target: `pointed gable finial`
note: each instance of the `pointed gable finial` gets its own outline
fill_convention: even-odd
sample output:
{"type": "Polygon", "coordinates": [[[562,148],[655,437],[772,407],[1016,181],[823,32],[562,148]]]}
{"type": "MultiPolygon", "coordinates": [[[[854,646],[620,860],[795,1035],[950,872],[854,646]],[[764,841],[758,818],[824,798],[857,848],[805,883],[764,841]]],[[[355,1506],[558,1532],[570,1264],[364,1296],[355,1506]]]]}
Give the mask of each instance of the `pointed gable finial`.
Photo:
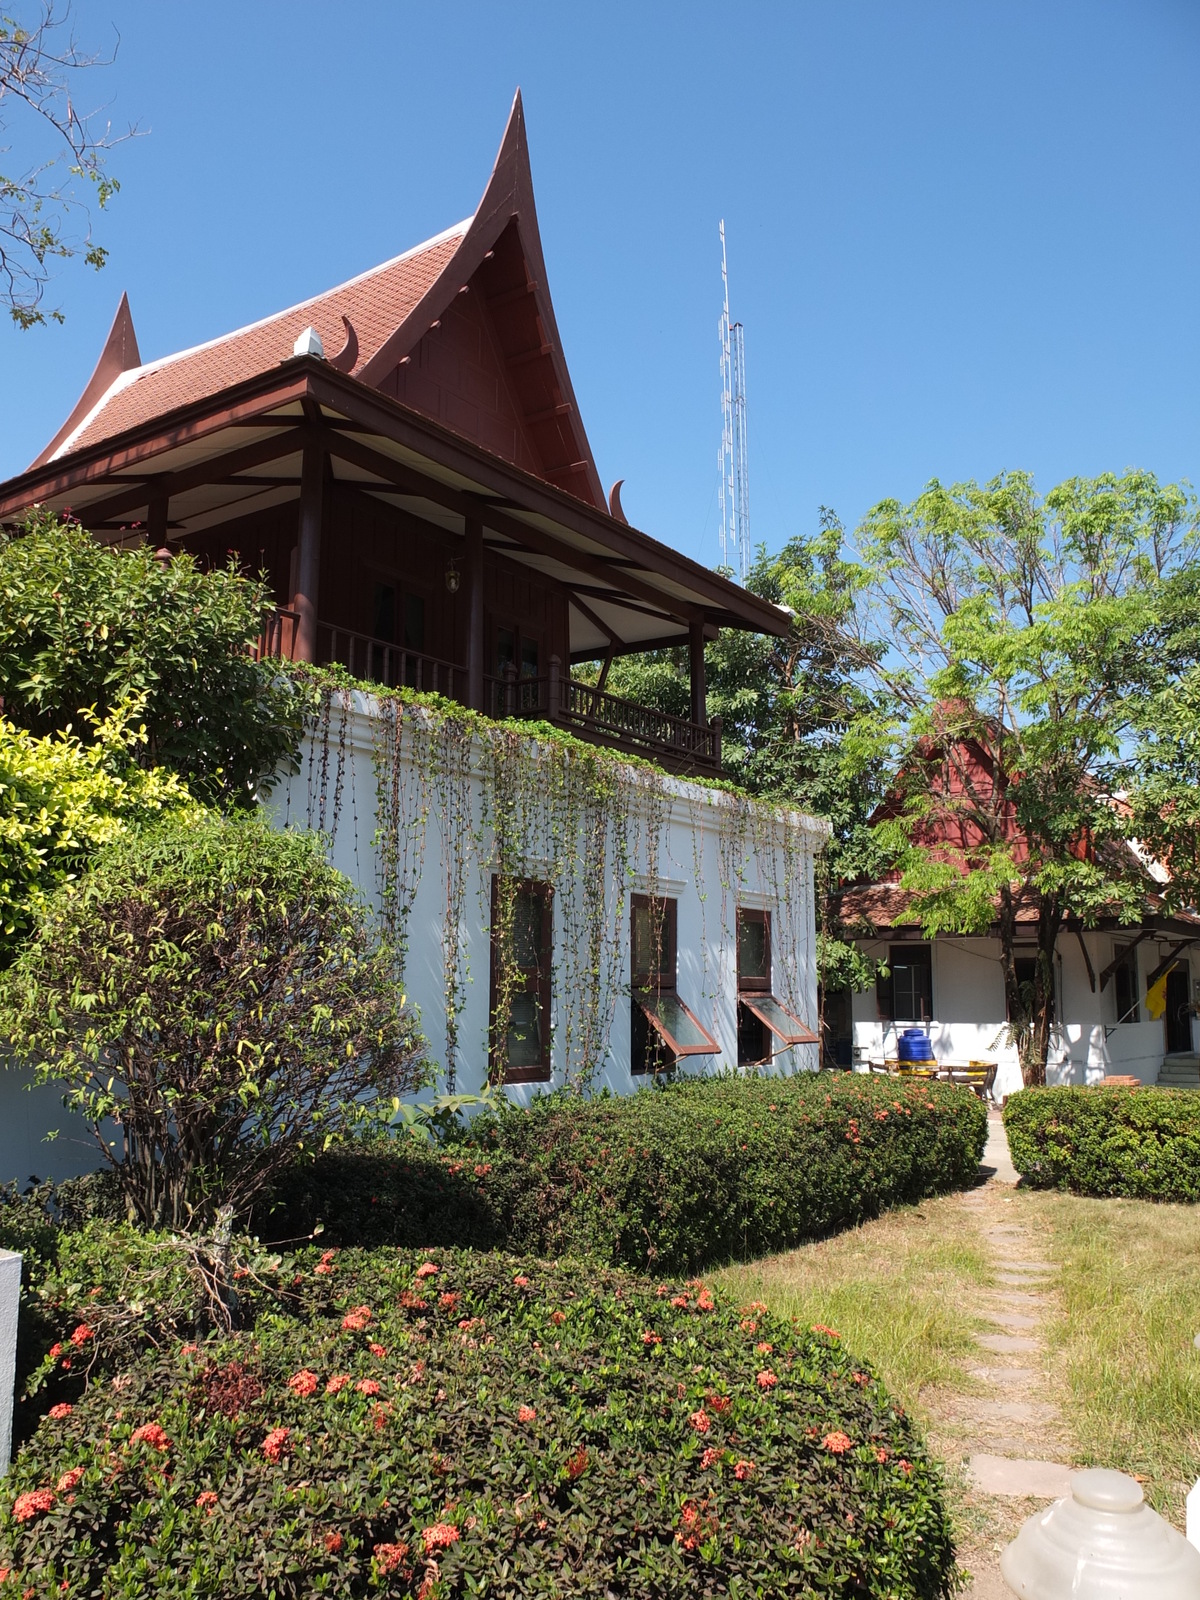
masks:
{"type": "Polygon", "coordinates": [[[31,465],[31,469],[51,459],[63,443],[72,435],[119,376],[142,365],[127,294],[123,292],[112,324],[93,373],[80,398],[64,424],[31,465]]]}

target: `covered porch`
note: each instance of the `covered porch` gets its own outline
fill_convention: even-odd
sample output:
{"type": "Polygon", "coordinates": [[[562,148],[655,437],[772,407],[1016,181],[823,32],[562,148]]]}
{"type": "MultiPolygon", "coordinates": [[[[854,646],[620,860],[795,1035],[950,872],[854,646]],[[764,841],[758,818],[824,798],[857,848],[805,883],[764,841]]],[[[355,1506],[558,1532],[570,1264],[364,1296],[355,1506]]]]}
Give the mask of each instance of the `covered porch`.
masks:
{"type": "Polygon", "coordinates": [[[0,518],[11,518],[35,502],[70,512],[104,542],[140,542],[265,574],[280,603],[259,645],[263,653],[316,664],[339,663],[361,679],[443,695],[487,715],[545,721],[597,744],[651,759],[671,772],[713,775],[721,769],[721,724],[707,715],[704,650],[722,627],[783,635],[788,614],[627,524],[615,494],[606,510],[509,462],[309,353],[217,394],[24,474],[4,487],[0,518]],[[607,692],[608,671],[617,656],[671,646],[686,647],[690,664],[690,716],[670,716],[607,692]]]}

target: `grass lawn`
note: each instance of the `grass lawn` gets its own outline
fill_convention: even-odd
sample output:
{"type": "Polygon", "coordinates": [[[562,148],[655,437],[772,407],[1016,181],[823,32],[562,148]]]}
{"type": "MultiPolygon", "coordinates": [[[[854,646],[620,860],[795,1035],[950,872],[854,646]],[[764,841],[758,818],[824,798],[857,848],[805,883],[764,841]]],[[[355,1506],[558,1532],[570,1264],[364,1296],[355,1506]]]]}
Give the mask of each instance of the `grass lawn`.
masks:
{"type": "Polygon", "coordinates": [[[1061,1265],[1059,1296],[1061,1315],[1048,1321],[1044,1331],[1050,1370],[1059,1377],[1064,1415],[1076,1437],[1081,1460],[1114,1467],[1145,1477],[1148,1497],[1180,1527],[1185,1494],[1200,1474],[1200,1352],[1192,1343],[1200,1328],[1200,1207],[1022,1192],[1017,1197],[1024,1220],[1042,1230],[1053,1258],[1061,1265]]]}
{"type": "Polygon", "coordinates": [[[988,1281],[993,1268],[975,1223],[954,1195],[905,1207],[832,1238],[747,1266],[732,1266],[715,1275],[714,1281],[743,1300],[761,1299],[779,1314],[835,1326],[851,1350],[870,1361],[890,1388],[919,1413],[921,1392],[930,1386],[961,1390],[971,1385],[960,1363],[975,1351],[972,1338],[980,1323],[967,1310],[974,1288],[988,1281]]]}
{"type": "MultiPolygon", "coordinates": [[[[1056,1444],[1071,1451],[1064,1459],[1119,1468],[1142,1477],[1150,1502],[1181,1528],[1185,1494],[1200,1474],[1200,1352],[1192,1343],[1200,1328],[1200,1207],[1082,1198],[1064,1194],[1009,1189],[1006,1219],[1023,1224],[1035,1252],[1060,1266],[1041,1329],[1047,1396],[1058,1401],[1065,1426],[1056,1444]]],[[[970,1414],[953,1397],[980,1390],[965,1368],[981,1357],[973,1337],[982,1328],[995,1259],[981,1232],[981,1217],[954,1194],[897,1211],[843,1234],[757,1263],[723,1269],[713,1280],[743,1300],[761,1299],[778,1313],[836,1326],[851,1350],[869,1360],[946,1453],[954,1512],[966,1542],[986,1542],[994,1536],[970,1498],[955,1458],[960,1450],[993,1448],[983,1441],[971,1444],[969,1427],[946,1419],[970,1414]]],[[[1049,1437],[1025,1453],[1057,1448],[1049,1437]]]]}

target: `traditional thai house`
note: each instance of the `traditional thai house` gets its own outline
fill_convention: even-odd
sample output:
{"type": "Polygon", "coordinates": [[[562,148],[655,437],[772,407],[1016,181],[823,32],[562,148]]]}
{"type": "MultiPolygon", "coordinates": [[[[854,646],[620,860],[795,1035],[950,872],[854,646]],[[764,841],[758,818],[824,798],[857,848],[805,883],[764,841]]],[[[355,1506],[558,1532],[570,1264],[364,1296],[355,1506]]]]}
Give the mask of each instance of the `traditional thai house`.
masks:
{"type": "MultiPolygon", "coordinates": [[[[721,728],[706,710],[704,647],[723,627],[782,634],[789,622],[781,610],[629,525],[617,483],[605,497],[566,365],[546,278],[519,93],[489,182],[474,216],[335,289],[195,348],[143,362],[125,298],[91,380],[63,425],[28,471],[0,486],[0,520],[13,521],[35,503],[70,512],[103,541],[151,546],[266,573],[279,603],[259,648],[299,662],[339,663],[363,681],[435,693],[492,718],[525,719],[568,731],[589,745],[652,763],[627,769],[633,789],[654,787],[662,838],[623,831],[586,870],[608,875],[604,916],[624,992],[644,999],[615,1005],[588,1049],[592,1076],[626,1090],[643,1067],[694,1055],[702,1063],[776,1059],[778,1066],[805,1065],[816,998],[810,862],[821,825],[781,813],[747,831],[744,808],[685,781],[721,774],[721,728]],[[690,717],[671,717],[606,692],[607,669],[618,654],[686,644],[692,672],[690,717]],[[746,985],[758,985],[755,1002],[738,1000],[738,929],[746,985]],[[764,826],[783,852],[768,870],[764,826]],[[655,934],[637,933],[647,904],[655,934]],[[729,827],[743,840],[733,859],[729,827]]],[[[403,901],[410,965],[405,979],[449,1080],[473,1089],[486,1077],[551,1083],[570,1071],[555,982],[570,929],[570,886],[546,881],[552,849],[529,812],[519,850],[495,839],[479,748],[468,761],[469,805],[452,826],[441,796],[412,884],[384,883],[394,851],[379,847],[381,706],[361,692],[338,703],[340,775],[356,785],[356,813],[313,797],[314,729],[305,773],[275,792],[280,818],[341,824],[334,857],[385,905],[403,901]],[[521,878],[525,985],[512,1004],[524,1023],[496,1040],[493,891],[506,871],[521,878]],[[445,886],[468,862],[475,893],[448,899],[445,886]]],[[[408,767],[439,738],[414,710],[401,731],[388,721],[389,759],[408,767]]],[[[389,826],[415,841],[417,822],[392,810],[389,826]]],[[[546,746],[527,740],[528,761],[546,746]]]]}
{"type": "MultiPolygon", "coordinates": [[[[1046,1081],[1053,1084],[1088,1084],[1109,1076],[1200,1089],[1197,1024],[1200,1007],[1200,916],[1169,910],[1158,892],[1166,873],[1123,843],[1134,872],[1144,879],[1143,913],[1139,923],[1102,915],[1085,925],[1076,915],[1064,917],[1053,953],[1053,1018],[1046,1081]]],[[[939,1066],[947,1071],[989,1061],[997,1066],[993,1092],[1000,1099],[1022,1087],[1021,1072],[1009,1031],[998,927],[976,936],[924,936],[912,909],[912,899],[895,872],[881,882],[850,885],[836,899],[839,918],[864,953],[880,963],[879,977],[870,990],[825,995],[826,1051],[840,1064],[866,1071],[897,1056],[901,1033],[914,1025],[928,1031],[939,1066]]],[[[944,788],[945,803],[932,808],[917,837],[928,849],[965,874],[983,838],[972,816],[991,808],[997,831],[1020,861],[1028,850],[991,758],[977,743],[956,740],[953,757],[937,763],[935,785],[944,788]],[[975,807],[957,803],[969,789],[975,807]]],[[[1017,903],[1016,981],[1033,985],[1040,916],[1035,905],[1017,903]]],[[[888,802],[878,813],[896,815],[897,805],[888,802]]],[[[1085,839],[1078,844],[1081,857],[1094,847],[1085,839]]]]}

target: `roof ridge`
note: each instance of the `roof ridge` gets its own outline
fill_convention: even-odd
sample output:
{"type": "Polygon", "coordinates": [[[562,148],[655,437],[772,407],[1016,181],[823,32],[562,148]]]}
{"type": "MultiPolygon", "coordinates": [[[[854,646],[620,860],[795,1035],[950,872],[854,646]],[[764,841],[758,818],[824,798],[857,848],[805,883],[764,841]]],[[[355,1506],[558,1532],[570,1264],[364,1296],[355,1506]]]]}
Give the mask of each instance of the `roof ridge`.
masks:
{"type": "Polygon", "coordinates": [[[70,452],[75,442],[87,429],[114,396],[139,379],[181,360],[275,323],[363,282],[456,236],[465,237],[474,218],[473,214],[465,219],[377,265],[288,307],[194,345],[128,369],[118,374],[72,431],[61,442],[49,459],[57,459],[70,452]]]}

